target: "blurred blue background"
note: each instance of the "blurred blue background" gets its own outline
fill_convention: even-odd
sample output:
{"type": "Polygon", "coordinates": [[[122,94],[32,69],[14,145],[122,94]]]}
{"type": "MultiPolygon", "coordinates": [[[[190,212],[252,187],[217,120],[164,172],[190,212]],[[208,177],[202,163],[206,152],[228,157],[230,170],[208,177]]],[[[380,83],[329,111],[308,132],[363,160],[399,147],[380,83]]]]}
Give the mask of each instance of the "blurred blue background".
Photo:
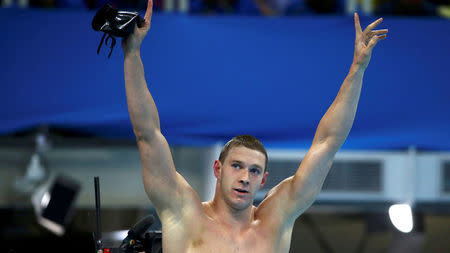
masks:
{"type": "MultiPolygon", "coordinates": [[[[253,15],[190,15],[173,12],[156,11],[152,21],[152,29],[142,45],[142,56],[150,89],[155,98],[160,114],[163,131],[170,144],[193,145],[207,145],[226,140],[234,135],[246,133],[255,135],[268,145],[307,148],[312,140],[316,126],[335,96],[351,65],[354,45],[354,23],[352,14],[309,15],[264,17],[253,15]]],[[[64,8],[60,9],[38,8],[31,9],[5,8],[0,10],[0,22],[4,23],[4,37],[0,42],[4,57],[0,64],[2,89],[0,100],[1,111],[0,134],[10,135],[44,125],[75,133],[104,138],[127,139],[134,138],[127,110],[123,74],[123,56],[119,39],[111,58],[107,59],[108,47],[104,45],[99,56],[96,52],[102,33],[93,31],[90,24],[95,10],[64,8]]],[[[388,38],[377,45],[364,77],[362,93],[354,126],[344,148],[383,149],[403,149],[413,145],[421,149],[450,150],[450,116],[450,74],[447,67],[450,54],[450,31],[449,20],[438,16],[414,17],[387,15],[378,29],[389,28],[388,38]]],[[[362,29],[378,17],[361,14],[362,29]]]]}

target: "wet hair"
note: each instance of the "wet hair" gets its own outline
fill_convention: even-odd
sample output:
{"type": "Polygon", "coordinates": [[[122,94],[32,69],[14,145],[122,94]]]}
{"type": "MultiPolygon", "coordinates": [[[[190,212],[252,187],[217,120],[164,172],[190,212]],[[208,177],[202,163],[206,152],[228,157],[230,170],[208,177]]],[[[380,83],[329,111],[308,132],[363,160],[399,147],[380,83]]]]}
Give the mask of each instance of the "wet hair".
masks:
{"type": "Polygon", "coordinates": [[[230,150],[234,147],[244,146],[245,147],[251,149],[256,150],[264,154],[265,158],[266,158],[265,163],[264,172],[269,170],[268,169],[267,167],[268,163],[268,156],[266,151],[263,145],[258,139],[253,136],[249,135],[240,135],[236,136],[226,143],[222,149],[219,157],[219,161],[223,164],[230,150]]]}

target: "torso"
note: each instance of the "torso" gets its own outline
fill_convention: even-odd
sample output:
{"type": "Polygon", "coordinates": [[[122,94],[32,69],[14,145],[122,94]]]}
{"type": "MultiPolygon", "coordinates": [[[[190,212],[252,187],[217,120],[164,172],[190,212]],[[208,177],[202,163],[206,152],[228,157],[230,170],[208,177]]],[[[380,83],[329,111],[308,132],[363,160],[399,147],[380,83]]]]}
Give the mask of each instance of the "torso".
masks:
{"type": "MultiPolygon", "coordinates": [[[[288,222],[265,222],[264,217],[255,216],[249,227],[240,231],[223,225],[216,221],[209,213],[206,203],[202,203],[203,211],[195,214],[188,210],[184,211],[186,219],[176,220],[169,215],[162,215],[161,219],[162,223],[163,243],[163,249],[164,253],[232,253],[247,252],[270,253],[288,253],[289,251],[293,226],[293,222],[286,224],[288,222]]],[[[253,207],[256,215],[257,209],[253,207]]]]}

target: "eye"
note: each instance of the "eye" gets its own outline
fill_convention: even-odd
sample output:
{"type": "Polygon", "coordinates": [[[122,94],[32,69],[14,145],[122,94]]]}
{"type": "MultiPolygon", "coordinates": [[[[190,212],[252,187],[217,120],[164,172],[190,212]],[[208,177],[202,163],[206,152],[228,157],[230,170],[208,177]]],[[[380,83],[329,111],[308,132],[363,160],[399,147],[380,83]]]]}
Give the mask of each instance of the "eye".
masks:
{"type": "Polygon", "coordinates": [[[256,175],[259,175],[260,174],[260,170],[255,168],[252,168],[251,170],[250,168],[250,172],[256,175]]]}
{"type": "Polygon", "coordinates": [[[240,164],[236,163],[234,163],[233,162],[232,167],[237,169],[241,167],[240,164]]]}

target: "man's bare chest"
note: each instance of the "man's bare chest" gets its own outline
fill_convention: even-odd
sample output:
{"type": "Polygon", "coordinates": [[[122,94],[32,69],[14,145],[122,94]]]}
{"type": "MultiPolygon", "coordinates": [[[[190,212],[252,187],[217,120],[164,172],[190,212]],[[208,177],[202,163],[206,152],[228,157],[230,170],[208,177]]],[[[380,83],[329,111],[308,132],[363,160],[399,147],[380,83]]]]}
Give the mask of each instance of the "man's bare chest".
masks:
{"type": "Polygon", "coordinates": [[[201,219],[197,219],[183,225],[185,226],[179,230],[170,229],[166,230],[172,234],[163,234],[163,244],[165,251],[169,253],[173,252],[200,253],[233,253],[248,252],[271,253],[277,252],[278,253],[288,252],[290,244],[291,234],[292,230],[288,231],[281,231],[277,228],[267,228],[256,222],[247,229],[241,230],[225,227],[210,220],[201,219]]]}
{"type": "Polygon", "coordinates": [[[209,222],[203,226],[202,230],[195,234],[190,240],[187,253],[203,253],[205,252],[224,253],[255,252],[268,253],[276,252],[275,249],[277,245],[277,236],[272,235],[257,225],[255,225],[245,230],[241,231],[224,228],[216,224],[209,222]]]}

